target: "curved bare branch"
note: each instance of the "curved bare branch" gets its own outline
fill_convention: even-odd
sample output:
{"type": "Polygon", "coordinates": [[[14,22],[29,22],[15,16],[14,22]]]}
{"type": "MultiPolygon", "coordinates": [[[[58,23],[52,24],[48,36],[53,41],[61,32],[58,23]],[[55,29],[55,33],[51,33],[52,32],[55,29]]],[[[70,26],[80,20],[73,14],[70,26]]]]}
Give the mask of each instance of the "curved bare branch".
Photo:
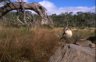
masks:
{"type": "Polygon", "coordinates": [[[0,14],[1,12],[0,17],[1,17],[5,15],[9,12],[13,10],[16,10],[24,8],[24,9],[28,10],[32,10],[36,12],[36,13],[42,17],[46,16],[46,9],[38,3],[27,3],[23,2],[22,6],[21,3],[22,2],[16,2],[14,3],[8,3],[2,7],[0,9],[0,14]]]}

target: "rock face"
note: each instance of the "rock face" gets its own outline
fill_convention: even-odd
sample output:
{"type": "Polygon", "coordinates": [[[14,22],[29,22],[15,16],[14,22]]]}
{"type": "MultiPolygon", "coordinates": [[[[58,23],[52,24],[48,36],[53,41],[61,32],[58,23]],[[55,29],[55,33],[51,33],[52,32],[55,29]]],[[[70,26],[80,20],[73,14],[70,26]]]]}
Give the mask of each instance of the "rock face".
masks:
{"type": "Polygon", "coordinates": [[[96,50],[95,52],[96,49],[95,48],[85,47],[80,46],[73,44],[66,44],[65,46],[59,47],[55,53],[56,54],[52,54],[54,55],[50,57],[49,62],[95,62],[96,56],[95,54],[96,50]]]}
{"type": "Polygon", "coordinates": [[[79,40],[75,42],[75,44],[81,46],[86,47],[90,47],[93,48],[91,47],[95,48],[95,44],[93,43],[89,40],[83,39],[79,39],[79,40]]]}

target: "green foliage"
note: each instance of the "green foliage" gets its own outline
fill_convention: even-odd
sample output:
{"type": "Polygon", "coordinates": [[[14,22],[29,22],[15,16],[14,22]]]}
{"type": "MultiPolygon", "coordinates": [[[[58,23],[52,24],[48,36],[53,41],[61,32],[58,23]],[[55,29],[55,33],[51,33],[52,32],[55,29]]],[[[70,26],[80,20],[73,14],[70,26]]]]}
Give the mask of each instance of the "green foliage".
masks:
{"type": "MultiPolygon", "coordinates": [[[[88,13],[79,12],[76,14],[72,14],[72,12],[70,13],[63,13],[59,15],[53,14],[49,16],[52,18],[52,19],[54,23],[54,26],[57,27],[63,27],[68,25],[70,27],[76,27],[80,28],[91,27],[95,27],[96,15],[95,13],[91,13],[87,12],[88,13]]],[[[9,25],[12,26],[17,27],[18,25],[18,27],[22,26],[26,26],[21,24],[20,26],[20,24],[17,20],[17,17],[19,14],[20,16],[20,13],[17,15],[16,14],[15,12],[11,12],[9,13],[5,16],[3,17],[6,18],[2,21],[0,22],[4,22],[8,27],[9,25]]],[[[40,16],[36,15],[33,16],[31,13],[27,12],[27,16],[30,17],[25,20],[28,22],[29,25],[30,23],[31,22],[32,25],[32,21],[33,23],[35,21],[36,22],[41,20],[40,16]]],[[[22,15],[21,17],[23,17],[22,15]]],[[[30,27],[31,26],[32,26],[31,24],[30,27]]]]}
{"type": "Polygon", "coordinates": [[[55,14],[51,15],[52,18],[56,27],[61,27],[69,25],[71,27],[77,27],[81,28],[88,27],[95,27],[95,23],[96,17],[95,19],[96,14],[94,13],[86,13],[78,12],[78,13],[73,15],[72,13],[66,13],[58,15],[55,14]]]}

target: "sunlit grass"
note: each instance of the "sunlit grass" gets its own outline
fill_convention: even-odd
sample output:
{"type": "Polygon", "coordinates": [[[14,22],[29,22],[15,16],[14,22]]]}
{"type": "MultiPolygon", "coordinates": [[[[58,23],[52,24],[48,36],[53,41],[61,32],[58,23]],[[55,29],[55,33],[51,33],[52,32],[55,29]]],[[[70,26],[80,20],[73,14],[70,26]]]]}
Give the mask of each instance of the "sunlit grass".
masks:
{"type": "MultiPolygon", "coordinates": [[[[35,28],[30,29],[24,28],[11,28],[13,27],[9,28],[4,27],[2,28],[1,26],[0,31],[0,61],[3,62],[22,62],[24,59],[24,61],[35,62],[48,62],[49,57],[52,55],[55,50],[55,47],[58,46],[59,39],[58,34],[62,33],[62,28],[55,28],[51,29],[43,28],[37,28],[39,29],[35,28]]],[[[72,29],[75,39],[74,37],[75,40],[76,36],[77,35],[82,38],[87,38],[89,36],[94,35],[94,30],[86,29],[88,30],[82,29],[75,29],[77,30],[72,29]]]]}

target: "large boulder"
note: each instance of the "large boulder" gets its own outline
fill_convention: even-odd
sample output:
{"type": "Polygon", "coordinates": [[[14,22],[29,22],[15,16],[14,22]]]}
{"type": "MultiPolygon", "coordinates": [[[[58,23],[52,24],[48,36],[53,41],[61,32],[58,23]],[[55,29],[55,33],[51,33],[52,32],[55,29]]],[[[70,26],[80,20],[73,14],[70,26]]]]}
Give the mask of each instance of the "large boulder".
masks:
{"type": "Polygon", "coordinates": [[[94,48],[89,47],[85,47],[73,44],[67,44],[64,46],[60,46],[53,55],[52,57],[51,55],[49,62],[95,62],[96,56],[95,55],[95,51],[96,49],[94,48]]]}

